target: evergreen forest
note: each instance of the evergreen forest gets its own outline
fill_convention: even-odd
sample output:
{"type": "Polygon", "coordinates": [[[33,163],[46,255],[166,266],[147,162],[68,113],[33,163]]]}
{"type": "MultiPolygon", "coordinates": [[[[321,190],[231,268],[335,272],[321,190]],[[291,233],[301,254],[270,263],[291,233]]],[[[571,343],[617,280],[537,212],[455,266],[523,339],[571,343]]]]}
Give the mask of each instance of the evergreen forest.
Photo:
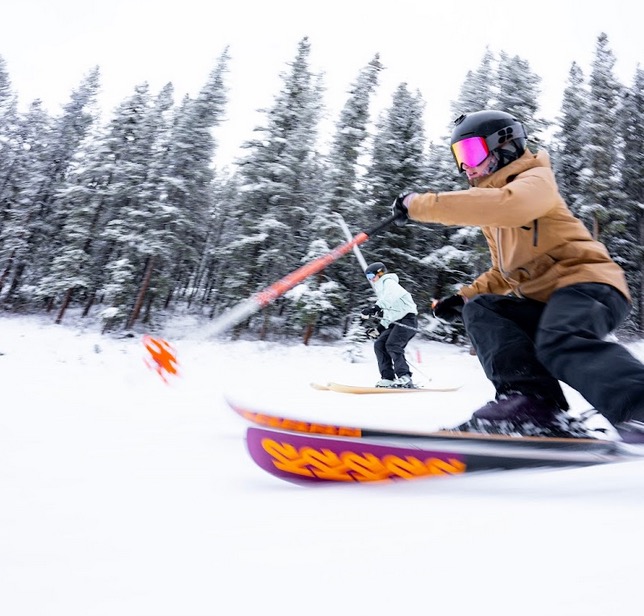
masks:
{"type": "MultiPolygon", "coordinates": [[[[626,272],[635,304],[621,334],[641,338],[644,330],[644,74],[638,66],[631,84],[620,83],[613,72],[616,61],[605,33],[597,38],[590,74],[584,74],[577,62],[571,65],[556,122],[544,120],[539,107],[541,79],[523,58],[489,50],[465,77],[445,125],[445,138],[429,141],[424,124],[425,102],[413,84],[399,83],[387,107],[375,117],[373,105],[383,67],[378,53],[356,74],[330,134],[320,134],[324,113],[324,75],[311,70],[309,38],[302,38],[281,77],[280,88],[234,165],[219,166],[215,129],[225,122],[230,54],[225,48],[197,95],[176,101],[171,82],[155,93],[143,82],[104,119],[97,103],[101,67],[88,71],[57,116],[47,112],[39,99],[20,111],[7,64],[0,56],[0,308],[5,311],[48,315],[55,324],[74,318],[96,322],[103,332],[153,331],[180,314],[213,319],[294,270],[346,242],[340,216],[354,235],[388,217],[393,200],[400,192],[447,191],[468,188],[457,172],[449,147],[452,120],[461,114],[490,107],[514,114],[527,128],[530,150],[548,150],[563,198],[626,272]]],[[[384,261],[413,296],[420,310],[420,325],[427,337],[457,342],[464,339],[458,325],[444,324],[431,317],[431,299],[451,294],[489,267],[488,249],[479,229],[410,223],[402,227],[390,226],[360,246],[366,261],[384,261]]],[[[229,335],[254,339],[333,340],[357,334],[356,315],[374,299],[356,258],[350,253],[293,288],[231,330],[229,335]]]]}

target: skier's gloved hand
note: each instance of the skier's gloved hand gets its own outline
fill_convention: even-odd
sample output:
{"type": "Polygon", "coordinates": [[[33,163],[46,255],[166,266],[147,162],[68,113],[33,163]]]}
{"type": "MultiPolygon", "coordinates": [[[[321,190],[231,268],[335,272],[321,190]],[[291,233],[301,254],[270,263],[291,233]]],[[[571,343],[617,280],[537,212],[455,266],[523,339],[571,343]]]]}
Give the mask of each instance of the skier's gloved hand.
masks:
{"type": "Polygon", "coordinates": [[[435,317],[448,322],[452,322],[461,318],[461,314],[465,301],[463,296],[456,294],[437,300],[432,303],[432,312],[435,317]]]}
{"type": "Polygon", "coordinates": [[[374,340],[378,338],[380,334],[379,330],[376,328],[367,328],[366,333],[367,337],[374,340]]]}
{"type": "Polygon", "coordinates": [[[360,316],[364,321],[372,317],[382,317],[383,313],[382,309],[376,304],[370,306],[363,309],[360,316]]]}
{"type": "Polygon", "coordinates": [[[394,201],[392,205],[392,215],[399,214],[399,218],[394,221],[395,226],[405,226],[409,218],[408,207],[411,200],[418,193],[401,193],[394,201]]]}

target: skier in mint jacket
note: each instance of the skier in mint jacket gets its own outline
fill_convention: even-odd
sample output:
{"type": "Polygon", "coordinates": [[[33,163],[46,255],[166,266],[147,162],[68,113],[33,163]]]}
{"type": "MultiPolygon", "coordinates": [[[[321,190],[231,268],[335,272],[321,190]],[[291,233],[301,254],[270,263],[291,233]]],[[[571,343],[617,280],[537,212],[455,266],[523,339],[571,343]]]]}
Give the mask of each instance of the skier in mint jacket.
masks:
{"type": "Polygon", "coordinates": [[[394,273],[387,273],[387,267],[381,262],[376,262],[369,265],[365,271],[366,278],[372,283],[377,297],[376,303],[364,309],[360,315],[366,322],[373,317],[379,320],[378,325],[367,330],[368,336],[375,339],[374,348],[381,377],[375,387],[396,387],[409,388],[413,387],[411,372],[405,356],[405,348],[416,332],[417,324],[417,307],[410,293],[399,284],[399,277],[394,273]]]}

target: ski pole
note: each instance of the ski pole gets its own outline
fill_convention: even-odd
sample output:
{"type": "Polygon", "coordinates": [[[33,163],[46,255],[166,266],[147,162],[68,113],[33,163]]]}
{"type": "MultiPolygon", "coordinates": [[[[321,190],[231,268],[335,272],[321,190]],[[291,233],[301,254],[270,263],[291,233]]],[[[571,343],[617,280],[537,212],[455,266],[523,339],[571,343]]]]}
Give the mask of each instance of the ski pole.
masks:
{"type": "Polygon", "coordinates": [[[401,212],[397,212],[369,229],[360,232],[350,240],[288,274],[284,277],[239,303],[222,315],[215,319],[211,325],[206,328],[206,335],[213,336],[220,334],[240,323],[263,308],[310,276],[319,272],[342,257],[357,246],[367,241],[370,237],[389,226],[396,220],[405,215],[401,212]]]}
{"type": "MultiPolygon", "coordinates": [[[[396,322],[394,322],[390,324],[392,325],[413,331],[419,333],[424,333],[424,331],[420,329],[404,324],[396,322]]],[[[378,317],[378,316],[373,315],[369,318],[380,322],[382,321],[382,317],[378,317]]]]}
{"type": "MultiPolygon", "coordinates": [[[[392,325],[413,331],[419,333],[424,333],[423,330],[404,324],[396,322],[393,322],[392,325]]],[[[383,319],[377,319],[380,321],[383,319]]]]}
{"type": "MultiPolygon", "coordinates": [[[[341,214],[336,212],[334,213],[343,232],[349,241],[353,238],[347,224],[341,214]]],[[[358,246],[357,245],[353,247],[353,251],[364,273],[367,267],[367,263],[358,246]]],[[[373,287],[373,283],[369,281],[372,287],[373,287]]]]}
{"type": "Polygon", "coordinates": [[[424,372],[413,362],[407,357],[405,358],[407,362],[414,370],[422,375],[428,382],[432,380],[432,378],[430,377],[424,372]]]}

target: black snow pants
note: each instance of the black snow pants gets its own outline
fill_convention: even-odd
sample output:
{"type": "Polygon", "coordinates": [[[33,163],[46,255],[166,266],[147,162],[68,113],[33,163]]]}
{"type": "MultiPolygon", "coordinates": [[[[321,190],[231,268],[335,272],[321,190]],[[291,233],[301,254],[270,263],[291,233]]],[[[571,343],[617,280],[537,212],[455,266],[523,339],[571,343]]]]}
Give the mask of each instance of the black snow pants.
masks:
{"type": "Polygon", "coordinates": [[[510,296],[482,294],[466,302],[463,311],[464,323],[487,377],[493,384],[498,395],[512,391],[552,399],[564,409],[569,408],[559,382],[564,382],[578,392],[613,424],[633,418],[644,422],[644,365],[619,344],[605,339],[607,335],[621,324],[630,310],[630,304],[618,290],[608,285],[596,283],[582,283],[560,289],[553,294],[547,303],[510,296]]]}
{"type": "Polygon", "coordinates": [[[416,335],[417,318],[415,314],[409,313],[394,323],[381,333],[374,343],[374,348],[381,377],[385,379],[393,380],[398,377],[408,374],[412,375],[405,357],[405,348],[410,340],[416,335]],[[400,327],[395,324],[399,323],[408,327],[400,327]]]}

